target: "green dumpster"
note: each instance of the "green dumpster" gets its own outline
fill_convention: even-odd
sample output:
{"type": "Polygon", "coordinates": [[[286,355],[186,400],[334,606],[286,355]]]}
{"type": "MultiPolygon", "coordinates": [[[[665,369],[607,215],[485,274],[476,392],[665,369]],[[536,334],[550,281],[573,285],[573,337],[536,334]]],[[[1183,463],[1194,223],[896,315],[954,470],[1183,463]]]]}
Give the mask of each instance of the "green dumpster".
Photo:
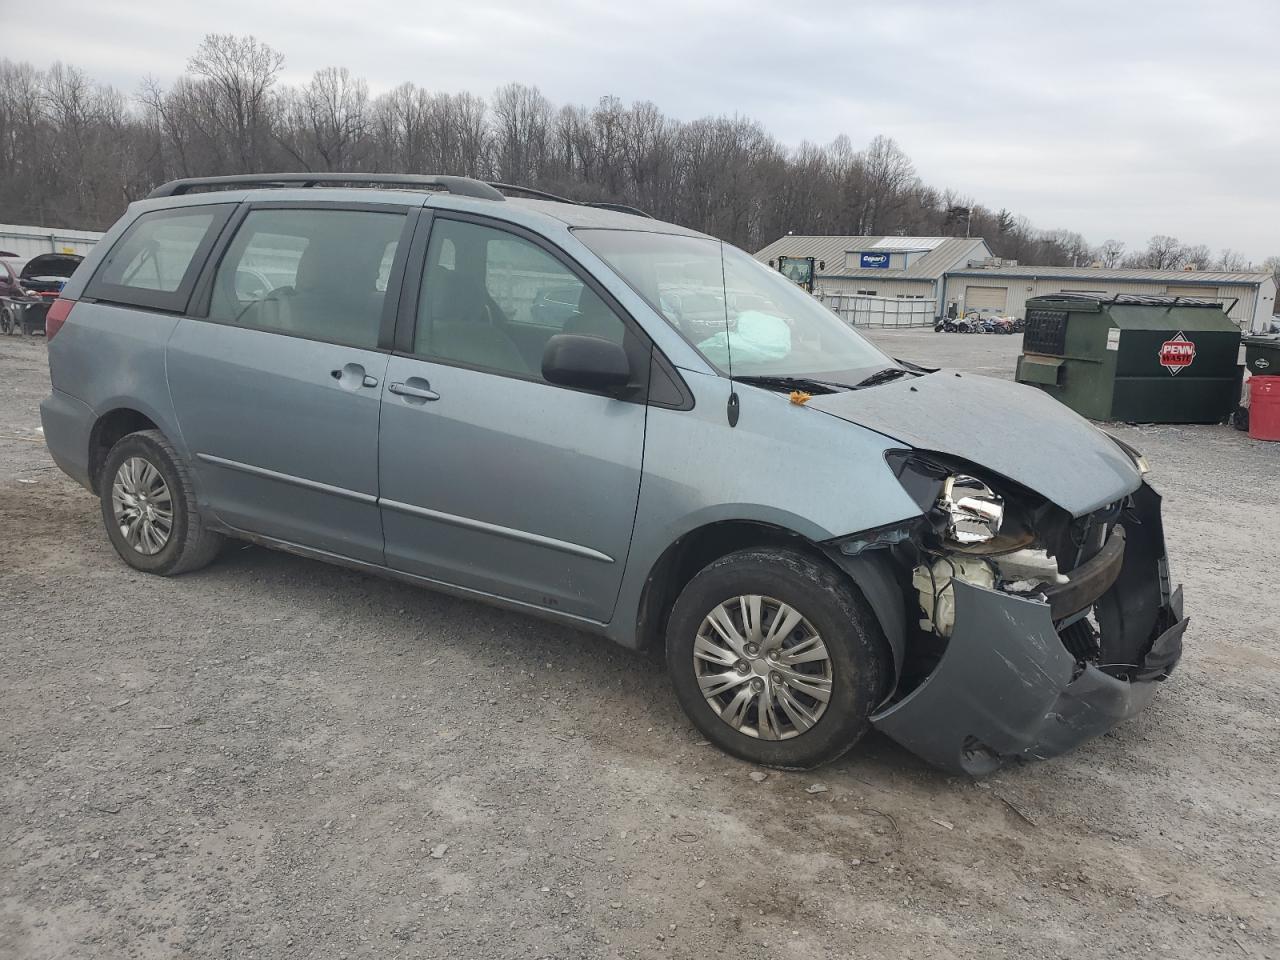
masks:
{"type": "Polygon", "coordinates": [[[1280,376],[1280,334],[1259,334],[1243,337],[1243,342],[1245,349],[1245,366],[1252,376],[1280,376]]]}
{"type": "Polygon", "coordinates": [[[1178,423],[1214,423],[1224,421],[1238,404],[1241,372],[1238,363],[1241,332],[1216,300],[1186,297],[1122,295],[1107,297],[1073,294],[1060,294],[1028,299],[1022,357],[1018,359],[1016,379],[1045,390],[1082,415],[1097,420],[1178,423]]]}

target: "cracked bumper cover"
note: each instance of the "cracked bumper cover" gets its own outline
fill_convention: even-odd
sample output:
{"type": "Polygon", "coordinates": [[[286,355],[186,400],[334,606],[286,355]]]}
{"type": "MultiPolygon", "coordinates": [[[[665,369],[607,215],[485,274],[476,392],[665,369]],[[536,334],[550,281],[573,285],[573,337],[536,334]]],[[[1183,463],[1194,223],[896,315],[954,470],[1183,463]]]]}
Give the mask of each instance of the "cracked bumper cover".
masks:
{"type": "Polygon", "coordinates": [[[1049,604],[955,581],[955,627],[942,659],[919,686],[872,717],[872,725],[934,765],[950,772],[982,776],[1011,759],[1043,759],[1059,755],[1101,734],[1144,709],[1180,657],[1187,620],[1183,615],[1181,588],[1169,589],[1157,495],[1144,485],[1136,497],[1141,524],[1126,525],[1128,546],[1121,575],[1096,606],[1104,644],[1104,661],[1108,650],[1128,650],[1132,666],[1122,678],[1075,659],[1058,636],[1049,604]]]}

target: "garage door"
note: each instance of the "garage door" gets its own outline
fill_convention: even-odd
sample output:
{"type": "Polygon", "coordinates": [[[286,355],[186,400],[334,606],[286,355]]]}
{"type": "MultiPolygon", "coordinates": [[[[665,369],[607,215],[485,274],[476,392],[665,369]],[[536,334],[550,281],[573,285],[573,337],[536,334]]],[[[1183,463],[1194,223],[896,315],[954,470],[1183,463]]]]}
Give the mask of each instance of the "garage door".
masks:
{"type": "Polygon", "coordinates": [[[1166,287],[1166,294],[1170,296],[1217,298],[1218,288],[1194,285],[1179,285],[1171,284],[1166,287]]]}
{"type": "Polygon", "coordinates": [[[1006,310],[1008,287],[980,286],[969,286],[966,291],[965,300],[965,307],[966,311],[978,310],[982,311],[1002,313],[1006,310]]]}

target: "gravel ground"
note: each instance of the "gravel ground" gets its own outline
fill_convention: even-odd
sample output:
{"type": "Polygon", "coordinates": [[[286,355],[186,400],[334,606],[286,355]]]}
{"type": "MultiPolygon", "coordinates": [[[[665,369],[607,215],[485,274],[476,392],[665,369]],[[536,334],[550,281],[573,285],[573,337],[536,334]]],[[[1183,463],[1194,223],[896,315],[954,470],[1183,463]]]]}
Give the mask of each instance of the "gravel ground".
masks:
{"type": "MultiPolygon", "coordinates": [[[[354,957],[1018,958],[1280,956],[1279,595],[1266,557],[1280,540],[1275,483],[1279,450],[1223,427],[1117,427],[1118,434],[1147,453],[1166,501],[1168,540],[1192,618],[1183,666],[1143,716],[1062,759],[1003,771],[982,783],[944,777],[876,734],[844,760],[815,774],[760,773],[705,746],[680,713],[658,661],[555,626],[258,548],[230,549],[212,569],[168,581],[133,572],[116,559],[101,529],[96,501],[55,469],[39,440],[37,400],[48,390],[43,340],[6,338],[0,345],[0,953],[13,958],[354,957]]],[[[1009,377],[1019,339],[891,331],[874,338],[901,357],[1009,377]]]]}

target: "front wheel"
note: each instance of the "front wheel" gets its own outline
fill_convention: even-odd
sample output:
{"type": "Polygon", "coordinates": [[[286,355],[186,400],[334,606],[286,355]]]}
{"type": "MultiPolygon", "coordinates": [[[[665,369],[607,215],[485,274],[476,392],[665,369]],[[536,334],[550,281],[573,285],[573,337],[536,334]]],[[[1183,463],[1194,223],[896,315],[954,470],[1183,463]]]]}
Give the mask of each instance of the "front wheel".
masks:
{"type": "Polygon", "coordinates": [[[885,691],[889,673],[887,645],[876,618],[855,588],[831,566],[795,550],[762,548],[736,552],[711,563],[692,579],[676,601],[667,628],[667,659],[678,700],[698,729],[721,749],[750,762],[787,768],[810,768],[842,756],[866,732],[872,710],[885,691]]]}
{"type": "Polygon", "coordinates": [[[11,307],[5,306],[0,309],[0,334],[7,335],[12,335],[17,324],[13,311],[11,307]]]}
{"type": "Polygon", "coordinates": [[[111,448],[104,465],[99,486],[102,515],[108,536],[122,560],[138,570],[168,576],[184,573],[210,564],[223,543],[223,537],[205,527],[197,509],[193,485],[181,457],[160,431],[148,430],[126,435],[111,448]]]}

